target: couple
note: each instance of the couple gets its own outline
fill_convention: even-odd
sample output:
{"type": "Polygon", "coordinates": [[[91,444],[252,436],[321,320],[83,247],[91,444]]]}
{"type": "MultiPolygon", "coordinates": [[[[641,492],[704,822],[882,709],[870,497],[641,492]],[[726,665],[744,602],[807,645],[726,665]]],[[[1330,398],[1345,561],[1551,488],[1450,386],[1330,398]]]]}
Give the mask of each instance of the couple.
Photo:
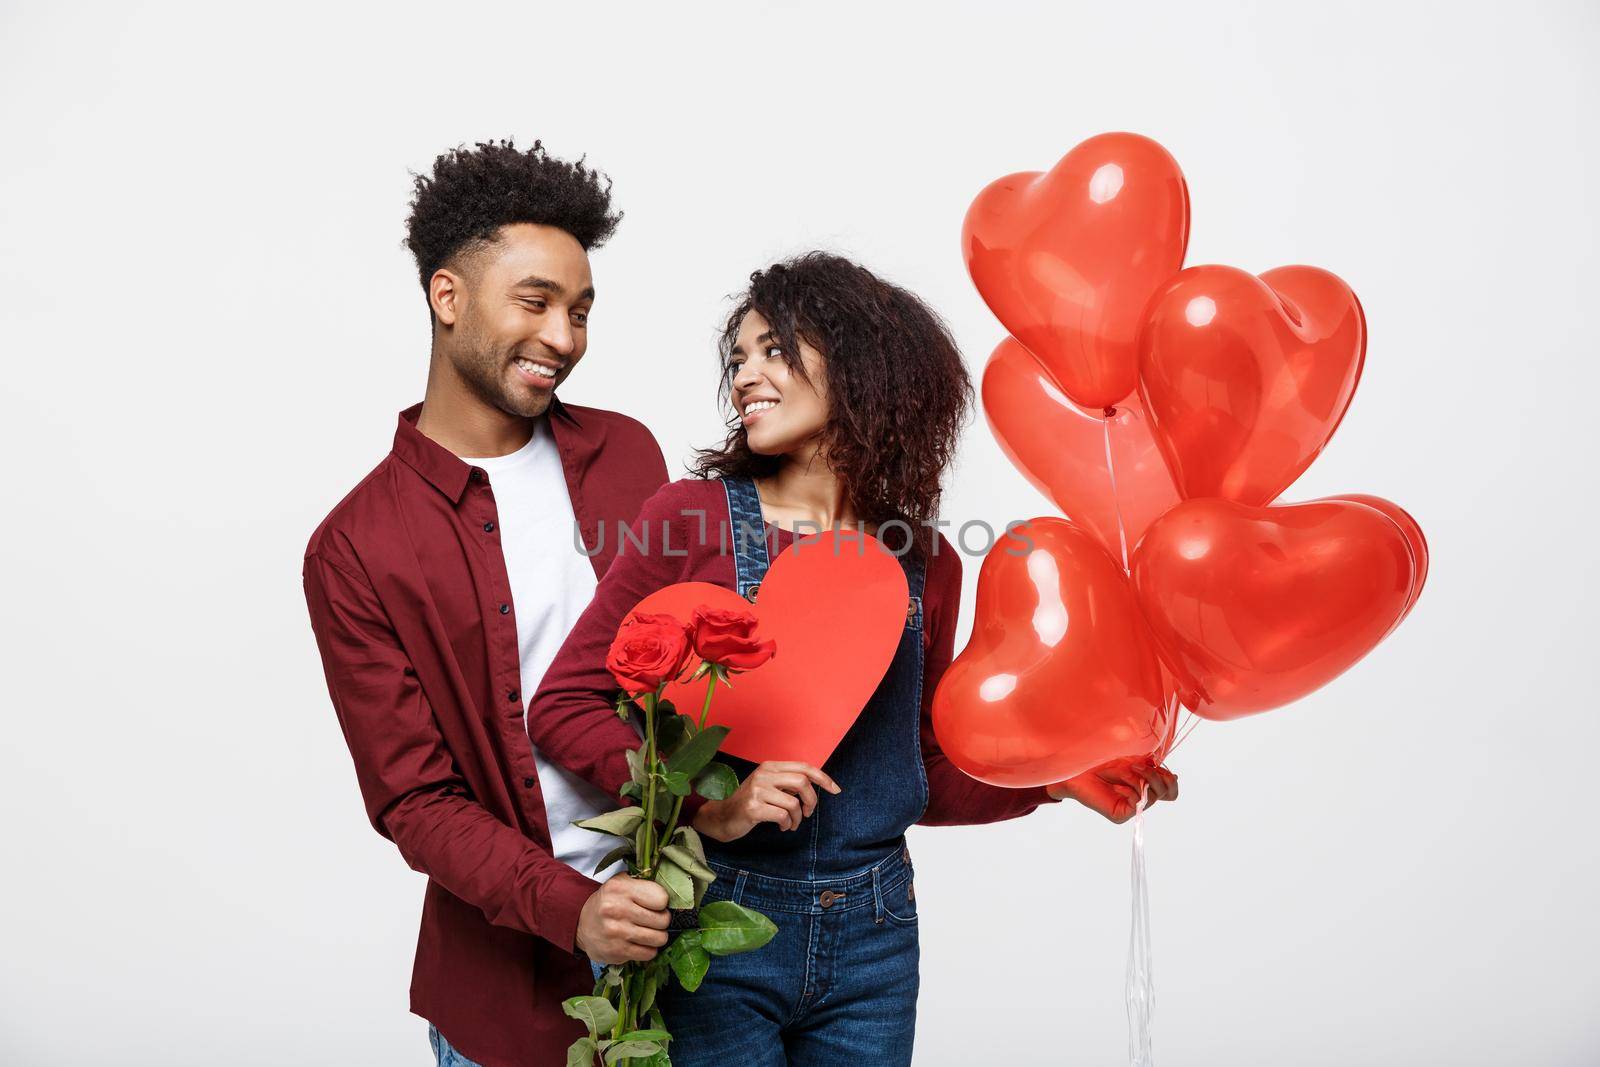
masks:
{"type": "Polygon", "coordinates": [[[424,403],[401,413],[391,453],[318,526],[304,554],[304,589],[331,696],[351,752],[369,820],[428,881],[411,988],[411,1010],[426,1019],[439,1064],[496,1067],[559,1064],[579,1031],[560,1003],[591,988],[594,965],[653,958],[672,922],[663,888],[610,870],[590,876],[612,841],[571,824],[614,807],[637,735],[615,716],[606,653],[622,618],[643,596],[675,581],[710,581],[754,598],[768,564],[801,530],[884,527],[912,592],[901,641],[888,673],[827,765],[743,764],[738,792],[692,810],[718,878],[708,893],[772,915],[781,932],[761,951],[719,959],[700,991],[664,1000],[677,1065],[910,1063],[918,979],[917,909],[904,831],[912,824],[982,823],[1022,816],[1042,803],[1071,798],[1117,822],[1130,816],[1142,788],[1159,800],[1176,796],[1176,781],[1163,767],[1121,763],[1048,788],[1009,791],[969,780],[940,753],[928,723],[932,692],[952,656],[961,589],[961,559],[934,525],[942,482],[972,395],[963,360],[943,324],[917,297],[840,257],[816,252],[756,272],[721,333],[719,396],[732,407],[725,441],[696,455],[693,477],[669,483],[660,448],[643,424],[615,412],[562,404],[555,391],[582,359],[596,289],[587,255],[616,229],[609,182],[592,169],[502,141],[445,153],[417,183],[408,235],[432,317],[432,345],[424,403]]]}

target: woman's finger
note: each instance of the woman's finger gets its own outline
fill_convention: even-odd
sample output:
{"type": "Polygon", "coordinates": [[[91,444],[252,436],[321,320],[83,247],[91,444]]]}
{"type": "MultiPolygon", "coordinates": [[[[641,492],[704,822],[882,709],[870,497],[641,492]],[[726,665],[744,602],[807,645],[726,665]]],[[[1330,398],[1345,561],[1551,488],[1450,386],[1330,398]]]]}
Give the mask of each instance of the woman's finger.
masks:
{"type": "Polygon", "coordinates": [[[790,812],[787,808],[772,804],[768,804],[764,810],[772,814],[766,819],[785,831],[795,830],[799,825],[798,816],[790,812]]]}
{"type": "Polygon", "coordinates": [[[794,772],[785,772],[775,777],[772,784],[785,791],[800,797],[806,816],[812,815],[817,805],[818,799],[812,781],[802,774],[794,772]]]}
{"type": "Polygon", "coordinates": [[[821,770],[809,764],[798,762],[773,762],[763,765],[779,771],[802,774],[812,782],[831,793],[836,794],[840,793],[841,789],[831,777],[821,770]]]}
{"type": "Polygon", "coordinates": [[[766,786],[761,792],[760,799],[771,806],[780,808],[785,811],[787,817],[785,829],[794,829],[798,826],[802,817],[800,801],[795,796],[780,789],[766,786]]]}
{"type": "Polygon", "coordinates": [[[1153,764],[1142,764],[1134,768],[1149,788],[1152,801],[1169,799],[1169,787],[1167,782],[1153,764]]]}

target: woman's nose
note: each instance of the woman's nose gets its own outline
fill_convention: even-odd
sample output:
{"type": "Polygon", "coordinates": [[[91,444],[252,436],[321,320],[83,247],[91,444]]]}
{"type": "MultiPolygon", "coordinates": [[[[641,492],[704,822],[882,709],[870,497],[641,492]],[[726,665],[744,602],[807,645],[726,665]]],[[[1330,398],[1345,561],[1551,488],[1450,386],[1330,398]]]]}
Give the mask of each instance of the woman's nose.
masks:
{"type": "Polygon", "coordinates": [[[736,392],[741,392],[753,387],[763,379],[758,371],[754,370],[749,362],[741,364],[734,376],[733,385],[736,392]]]}

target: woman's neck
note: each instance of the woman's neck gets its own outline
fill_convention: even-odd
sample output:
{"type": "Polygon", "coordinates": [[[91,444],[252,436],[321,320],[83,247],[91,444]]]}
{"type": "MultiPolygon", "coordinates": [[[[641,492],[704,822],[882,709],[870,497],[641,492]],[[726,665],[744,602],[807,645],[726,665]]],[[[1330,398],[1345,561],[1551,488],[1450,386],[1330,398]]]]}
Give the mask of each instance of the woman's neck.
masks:
{"type": "Polygon", "coordinates": [[[847,489],[816,448],[810,448],[785,456],[775,473],[755,480],[766,520],[791,531],[802,525],[806,531],[814,532],[838,527],[855,528],[861,524],[849,501],[847,489]]]}

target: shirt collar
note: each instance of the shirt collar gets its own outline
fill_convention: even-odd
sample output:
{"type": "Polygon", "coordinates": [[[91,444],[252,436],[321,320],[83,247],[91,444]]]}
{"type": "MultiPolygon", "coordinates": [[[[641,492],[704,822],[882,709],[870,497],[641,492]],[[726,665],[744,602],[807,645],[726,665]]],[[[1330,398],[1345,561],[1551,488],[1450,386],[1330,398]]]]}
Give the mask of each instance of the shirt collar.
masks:
{"type": "MultiPolygon", "coordinates": [[[[423,405],[418,403],[400,412],[392,452],[454,503],[459,504],[469,479],[471,467],[447,449],[418,430],[416,424],[423,405]]],[[[561,402],[560,397],[552,396],[550,411],[553,416],[579,428],[583,425],[575,413],[561,402]]]]}

